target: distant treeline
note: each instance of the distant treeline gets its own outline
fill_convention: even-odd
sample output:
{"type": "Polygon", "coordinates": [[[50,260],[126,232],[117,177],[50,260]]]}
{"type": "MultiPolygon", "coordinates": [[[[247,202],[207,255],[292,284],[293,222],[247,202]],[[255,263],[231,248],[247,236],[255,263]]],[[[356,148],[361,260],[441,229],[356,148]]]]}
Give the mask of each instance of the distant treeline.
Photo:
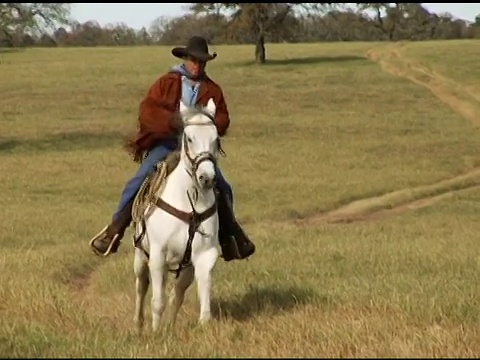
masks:
{"type": "MultiPolygon", "coordinates": [[[[365,11],[339,10],[331,10],[321,14],[313,13],[299,14],[289,10],[280,21],[271,22],[265,36],[265,42],[279,43],[284,42],[294,43],[302,42],[344,41],[418,40],[480,38],[480,15],[473,24],[454,18],[449,14],[432,14],[420,4],[412,3],[397,4],[398,11],[392,11],[382,16],[368,16],[365,11]]],[[[74,22],[64,27],[58,28],[50,34],[35,34],[19,26],[16,31],[0,31],[0,46],[79,46],[152,45],[157,44],[168,45],[184,43],[186,38],[194,34],[201,34],[216,44],[236,44],[257,43],[255,31],[248,31],[252,24],[239,20],[237,16],[226,16],[219,12],[206,11],[197,7],[192,9],[192,13],[176,18],[159,17],[147,28],[135,30],[122,23],[103,27],[93,20],[83,23],[74,22]]],[[[371,14],[375,4],[371,4],[371,14]]],[[[288,4],[271,4],[279,6],[288,4]]]]}

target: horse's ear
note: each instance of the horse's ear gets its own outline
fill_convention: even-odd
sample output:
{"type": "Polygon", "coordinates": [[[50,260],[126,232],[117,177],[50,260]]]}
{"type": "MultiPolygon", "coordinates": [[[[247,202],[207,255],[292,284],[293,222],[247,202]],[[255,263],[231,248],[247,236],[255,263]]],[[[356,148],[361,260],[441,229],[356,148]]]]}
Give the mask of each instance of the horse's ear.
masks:
{"type": "Polygon", "coordinates": [[[215,116],[216,108],[215,101],[214,103],[213,98],[210,98],[205,108],[204,108],[206,112],[208,112],[212,117],[215,116]]]}
{"type": "Polygon", "coordinates": [[[182,115],[188,108],[182,100],[180,100],[179,107],[179,111],[182,115]]]}

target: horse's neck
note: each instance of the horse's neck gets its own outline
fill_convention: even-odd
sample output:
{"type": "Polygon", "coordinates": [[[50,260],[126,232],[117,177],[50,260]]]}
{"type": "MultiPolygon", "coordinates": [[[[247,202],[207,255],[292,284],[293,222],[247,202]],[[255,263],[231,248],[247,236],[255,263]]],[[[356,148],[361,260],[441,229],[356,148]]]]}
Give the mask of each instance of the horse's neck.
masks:
{"type": "Polygon", "coordinates": [[[179,210],[187,212],[191,212],[192,208],[187,195],[187,189],[195,206],[195,210],[200,213],[211,207],[215,200],[215,195],[213,190],[203,193],[198,190],[198,197],[195,196],[195,183],[186,170],[184,161],[181,159],[178,165],[168,177],[163,192],[162,190],[161,198],[166,202],[179,210]]]}

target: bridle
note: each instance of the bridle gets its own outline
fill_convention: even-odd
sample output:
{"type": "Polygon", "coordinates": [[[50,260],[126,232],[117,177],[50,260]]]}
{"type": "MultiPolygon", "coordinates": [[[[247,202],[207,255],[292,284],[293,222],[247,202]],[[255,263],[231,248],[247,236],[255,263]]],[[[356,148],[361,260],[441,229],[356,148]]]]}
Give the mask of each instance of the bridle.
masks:
{"type": "MultiPolygon", "coordinates": [[[[193,158],[190,156],[187,136],[185,132],[183,134],[183,143],[184,153],[189,163],[190,167],[186,169],[189,174],[198,186],[198,180],[196,174],[201,163],[207,161],[211,161],[215,167],[217,164],[217,158],[211,152],[207,151],[201,152],[194,157],[193,158]]],[[[213,117],[206,113],[201,113],[207,117],[212,121],[210,122],[195,124],[190,124],[186,123],[185,127],[192,125],[200,126],[207,125],[214,125],[214,121],[213,117]]],[[[223,150],[221,150],[220,142],[218,139],[218,149],[220,154],[223,154],[223,150]]]]}

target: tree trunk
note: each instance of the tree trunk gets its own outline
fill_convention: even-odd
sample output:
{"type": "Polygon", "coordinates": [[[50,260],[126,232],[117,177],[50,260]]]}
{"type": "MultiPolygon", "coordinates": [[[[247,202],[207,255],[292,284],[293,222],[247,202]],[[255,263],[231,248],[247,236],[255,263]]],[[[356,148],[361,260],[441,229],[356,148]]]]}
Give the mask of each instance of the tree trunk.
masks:
{"type": "Polygon", "coordinates": [[[257,41],[255,47],[255,60],[257,64],[264,64],[266,61],[265,39],[264,35],[260,35],[259,37],[258,35],[257,41]]]}

